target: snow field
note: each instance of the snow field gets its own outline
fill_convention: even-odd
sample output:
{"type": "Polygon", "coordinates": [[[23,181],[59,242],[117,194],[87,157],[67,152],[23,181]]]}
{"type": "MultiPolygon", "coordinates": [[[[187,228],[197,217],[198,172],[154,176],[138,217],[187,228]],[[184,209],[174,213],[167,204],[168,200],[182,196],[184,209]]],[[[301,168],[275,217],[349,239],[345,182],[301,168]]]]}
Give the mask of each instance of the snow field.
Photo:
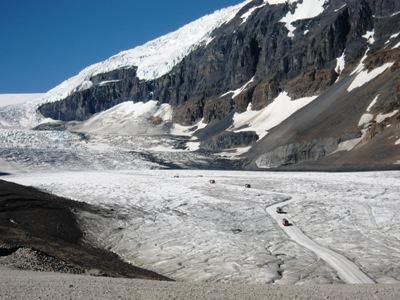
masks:
{"type": "Polygon", "coordinates": [[[6,179],[22,184],[31,185],[64,196],[115,210],[114,217],[105,219],[82,216],[88,235],[91,239],[117,253],[125,260],[179,280],[220,282],[225,281],[233,282],[320,283],[338,282],[338,275],[352,278],[355,264],[362,273],[378,282],[395,282],[400,280],[400,259],[398,201],[400,172],[328,174],[318,173],[282,173],[190,171],[161,171],[81,172],[41,173],[12,176],[6,179]],[[303,247],[290,232],[288,237],[266,211],[266,207],[290,200],[284,204],[291,220],[306,237],[339,256],[339,269],[343,269],[343,258],[352,265],[350,273],[339,274],[314,253],[303,247]],[[208,179],[216,179],[216,185],[209,185],[208,179]],[[252,189],[244,189],[245,183],[252,183],[252,189]]]}
{"type": "Polygon", "coordinates": [[[268,215],[265,211],[266,206],[286,200],[290,196],[283,193],[273,178],[264,181],[263,176],[252,173],[240,172],[184,171],[122,171],[120,172],[86,172],[29,174],[11,177],[7,180],[35,186],[62,195],[106,208],[115,210],[114,218],[91,220],[91,216],[81,216],[91,239],[117,253],[125,260],[139,266],[153,270],[177,280],[218,282],[277,283],[338,282],[335,272],[312,253],[289,239],[268,215]],[[252,189],[245,189],[244,184],[251,181],[256,187],[252,189]],[[211,177],[218,182],[213,186],[208,182],[211,177]]]}

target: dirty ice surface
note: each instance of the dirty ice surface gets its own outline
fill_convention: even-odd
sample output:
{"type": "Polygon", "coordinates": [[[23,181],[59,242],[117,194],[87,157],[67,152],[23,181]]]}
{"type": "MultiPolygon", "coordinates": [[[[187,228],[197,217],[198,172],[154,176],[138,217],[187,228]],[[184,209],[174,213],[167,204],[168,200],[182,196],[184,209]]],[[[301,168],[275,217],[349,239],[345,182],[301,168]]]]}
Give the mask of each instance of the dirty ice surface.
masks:
{"type": "Polygon", "coordinates": [[[352,173],[341,174],[333,173],[279,173],[257,172],[144,170],[136,171],[71,172],[22,174],[4,178],[21,184],[30,185],[61,195],[110,209],[111,218],[103,219],[88,215],[82,217],[89,238],[119,254],[124,259],[136,265],[153,270],[177,280],[247,282],[305,283],[309,282],[320,283],[340,282],[339,273],[322,259],[319,254],[309,250],[292,240],[269,214],[267,207],[282,202],[286,203],[283,208],[295,226],[321,247],[337,253],[350,261],[372,280],[378,282],[395,282],[400,280],[400,219],[399,214],[400,172],[352,173]],[[252,183],[250,190],[244,187],[246,183],[252,183]],[[209,179],[216,179],[216,184],[210,184],[209,179]]]}

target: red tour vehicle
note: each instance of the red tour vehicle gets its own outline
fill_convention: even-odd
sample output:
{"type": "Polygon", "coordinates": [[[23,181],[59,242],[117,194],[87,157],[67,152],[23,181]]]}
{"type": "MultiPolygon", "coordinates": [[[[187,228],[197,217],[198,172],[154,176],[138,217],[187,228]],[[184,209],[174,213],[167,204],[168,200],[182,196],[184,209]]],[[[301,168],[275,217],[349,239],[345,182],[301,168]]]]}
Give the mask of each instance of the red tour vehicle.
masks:
{"type": "Polygon", "coordinates": [[[290,223],[285,217],[282,221],[282,225],[285,226],[290,226],[290,223]]]}

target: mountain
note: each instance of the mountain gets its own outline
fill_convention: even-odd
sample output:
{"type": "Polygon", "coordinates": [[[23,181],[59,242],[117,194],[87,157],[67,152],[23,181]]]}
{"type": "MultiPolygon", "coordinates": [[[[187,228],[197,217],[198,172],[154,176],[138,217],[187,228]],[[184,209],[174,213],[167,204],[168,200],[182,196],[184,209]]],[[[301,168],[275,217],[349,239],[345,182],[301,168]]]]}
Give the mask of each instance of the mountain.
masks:
{"type": "MultiPolygon", "coordinates": [[[[118,54],[105,61],[89,67],[50,91],[34,104],[35,110],[44,117],[76,124],[83,130],[94,131],[104,117],[122,114],[125,119],[142,117],[121,125],[105,123],[111,131],[137,134],[141,125],[155,126],[163,132],[193,136],[201,151],[234,151],[242,155],[244,168],[255,169],[362,170],[377,169],[395,169],[400,167],[400,63],[400,2],[395,0],[253,0],[221,10],[193,22],[174,32],[138,47],[118,54]],[[142,110],[147,107],[142,115],[135,113],[136,109],[142,110]],[[167,113],[160,117],[160,110],[167,113]]],[[[116,117],[114,123],[121,121],[116,117]]]]}

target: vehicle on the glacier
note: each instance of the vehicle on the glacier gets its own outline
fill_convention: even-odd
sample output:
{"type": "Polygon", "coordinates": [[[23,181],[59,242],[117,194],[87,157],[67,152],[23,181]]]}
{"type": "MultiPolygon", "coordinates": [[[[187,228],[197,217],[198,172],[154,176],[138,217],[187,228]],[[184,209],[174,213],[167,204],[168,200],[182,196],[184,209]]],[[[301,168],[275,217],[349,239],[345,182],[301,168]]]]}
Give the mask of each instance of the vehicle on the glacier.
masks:
{"type": "Polygon", "coordinates": [[[283,208],[281,207],[277,207],[276,209],[276,213],[280,214],[284,214],[283,208]]]}
{"type": "Polygon", "coordinates": [[[288,219],[284,218],[282,221],[282,225],[286,227],[288,226],[292,226],[291,225],[288,219]]]}

